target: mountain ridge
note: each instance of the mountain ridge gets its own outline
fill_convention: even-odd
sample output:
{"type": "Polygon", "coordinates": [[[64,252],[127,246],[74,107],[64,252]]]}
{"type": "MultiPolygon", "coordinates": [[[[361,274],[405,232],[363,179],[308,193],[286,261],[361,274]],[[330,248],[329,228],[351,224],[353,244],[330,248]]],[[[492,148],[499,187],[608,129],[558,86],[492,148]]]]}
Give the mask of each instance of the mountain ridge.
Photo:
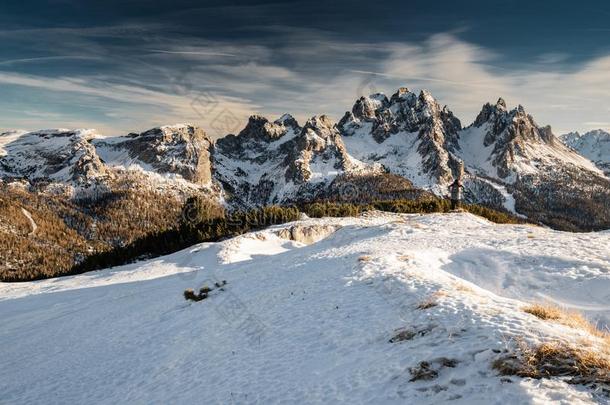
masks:
{"type": "Polygon", "coordinates": [[[73,196],[86,189],[104,186],[128,172],[138,171],[140,178],[134,186],[159,187],[184,195],[195,192],[201,192],[233,209],[247,209],[270,204],[284,204],[330,197],[333,183],[344,177],[398,175],[410,181],[417,187],[443,197],[463,166],[466,201],[492,206],[542,220],[551,225],[582,222],[583,212],[564,213],[572,205],[591,194],[603,216],[592,219],[610,228],[610,209],[603,201],[608,192],[610,181],[594,163],[563,144],[548,126],[540,127],[521,105],[509,110],[502,97],[494,104],[486,103],[472,124],[464,127],[447,106],[443,106],[428,92],[423,90],[417,94],[404,87],[388,97],[381,93],[360,97],[337,123],[324,115],[311,117],[302,127],[289,113],[274,121],[260,116],[252,116],[242,131],[212,141],[203,129],[191,124],[165,125],[137,134],[115,137],[102,137],[93,130],[62,130],[29,132],[0,138],[0,177],[7,182],[18,180],[39,184],[41,180],[73,187],[73,196]],[[50,159],[44,160],[44,149],[57,144],[59,138],[70,140],[50,159]],[[549,185],[549,201],[537,191],[549,185]],[[542,206],[534,207],[528,200],[535,194],[542,206]],[[35,159],[28,151],[32,144],[37,146],[35,159]],[[571,197],[561,191],[570,189],[571,197]],[[561,222],[553,223],[556,216],[561,222]]]}

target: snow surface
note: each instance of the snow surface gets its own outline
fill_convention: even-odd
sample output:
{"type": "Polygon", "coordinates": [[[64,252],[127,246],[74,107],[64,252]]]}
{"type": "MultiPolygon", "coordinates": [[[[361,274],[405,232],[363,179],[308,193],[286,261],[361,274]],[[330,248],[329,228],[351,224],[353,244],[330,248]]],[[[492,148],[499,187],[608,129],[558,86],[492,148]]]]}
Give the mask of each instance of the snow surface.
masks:
{"type": "Polygon", "coordinates": [[[424,173],[421,156],[417,150],[420,143],[417,132],[409,133],[403,131],[392,135],[379,144],[371,135],[372,129],[372,123],[366,122],[349,136],[343,136],[343,141],[349,154],[362,162],[381,164],[387,168],[393,173],[409,179],[415,186],[427,189],[434,183],[428,175],[424,173]]]}
{"type": "Polygon", "coordinates": [[[380,403],[439,404],[450,400],[457,404],[582,404],[608,401],[586,387],[568,384],[560,378],[537,380],[499,377],[490,365],[503,349],[512,349],[516,336],[532,343],[559,337],[580,342],[583,332],[537,319],[519,309],[528,301],[549,300],[581,310],[601,325],[610,325],[610,232],[570,234],[526,225],[496,225],[467,213],[416,215],[372,213],[361,218],[305,219],[300,223],[342,226],[333,235],[308,246],[279,239],[276,232],[287,224],[221,242],[202,244],[162,258],[77,276],[26,283],[0,283],[0,358],[0,402],[5,403],[380,403]],[[185,288],[196,288],[226,279],[225,291],[214,290],[208,299],[197,303],[186,302],[181,295],[185,288]],[[426,360],[438,371],[437,379],[411,382],[410,368],[426,360]],[[404,327],[420,333],[411,340],[391,344],[389,340],[404,327]],[[426,310],[417,309],[418,303],[433,298],[438,304],[426,310]],[[441,367],[442,358],[457,360],[455,367],[441,367]]]}

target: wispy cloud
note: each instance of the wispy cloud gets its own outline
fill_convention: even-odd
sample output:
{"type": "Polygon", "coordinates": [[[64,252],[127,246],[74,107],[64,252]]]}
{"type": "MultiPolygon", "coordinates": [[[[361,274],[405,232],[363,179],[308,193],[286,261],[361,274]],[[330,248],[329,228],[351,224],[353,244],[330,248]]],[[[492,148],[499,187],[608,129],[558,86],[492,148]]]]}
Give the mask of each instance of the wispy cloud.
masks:
{"type": "Polygon", "coordinates": [[[192,55],[215,56],[237,57],[239,55],[233,54],[216,52],[196,51],[173,51],[163,50],[151,49],[150,52],[155,53],[171,54],[182,55],[192,55]]]}
{"type": "Polygon", "coordinates": [[[48,61],[53,61],[76,60],[99,60],[99,57],[91,56],[78,56],[67,55],[63,56],[50,56],[38,57],[26,58],[7,60],[0,60],[0,66],[4,66],[11,65],[27,63],[36,63],[48,61]]]}
{"type": "MultiPolygon", "coordinates": [[[[350,108],[356,98],[368,92],[381,91],[392,92],[402,85],[416,90],[427,88],[443,103],[447,105],[467,124],[473,120],[484,102],[494,101],[502,95],[510,104],[523,104],[539,123],[553,125],[557,132],[590,129],[590,123],[605,123],[609,109],[610,91],[610,56],[603,56],[567,70],[560,66],[566,55],[547,53],[517,67],[504,66],[498,52],[464,41],[451,34],[439,34],[417,42],[350,42],[316,32],[281,43],[219,42],[187,37],[140,36],[135,28],[127,31],[129,40],[142,42],[135,53],[132,47],[105,48],[90,39],[90,35],[118,35],[119,29],[90,30],[55,51],[62,54],[41,58],[60,61],[82,48],[91,53],[82,58],[100,58],[98,70],[59,76],[27,73],[15,69],[19,63],[34,63],[37,57],[0,61],[0,86],[29,89],[37,94],[32,99],[50,97],[54,94],[71,94],[58,101],[65,107],[61,112],[53,111],[53,122],[61,123],[62,114],[66,122],[84,123],[85,119],[66,113],[70,106],[81,108],[90,104],[87,117],[93,117],[89,126],[100,126],[115,131],[140,130],[155,125],[187,121],[203,125],[210,132],[232,132],[227,125],[219,126],[217,122],[235,117],[243,123],[249,114],[259,113],[275,117],[289,111],[302,121],[315,114],[327,113],[337,119],[350,108]]],[[[48,127],[49,118],[41,114],[38,122],[31,116],[0,113],[4,126],[48,127]]]]}

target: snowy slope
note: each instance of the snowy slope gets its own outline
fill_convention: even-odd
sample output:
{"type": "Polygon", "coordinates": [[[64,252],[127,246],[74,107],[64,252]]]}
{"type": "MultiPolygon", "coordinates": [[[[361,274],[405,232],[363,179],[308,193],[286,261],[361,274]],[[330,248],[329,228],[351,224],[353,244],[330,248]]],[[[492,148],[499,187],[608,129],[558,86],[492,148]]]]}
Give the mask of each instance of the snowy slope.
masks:
{"type": "Polygon", "coordinates": [[[432,182],[429,177],[424,171],[422,158],[418,152],[418,148],[420,144],[417,133],[412,133],[400,132],[391,136],[380,144],[370,135],[372,126],[372,123],[365,123],[362,127],[354,130],[351,136],[345,136],[343,139],[346,146],[350,153],[358,159],[368,162],[373,162],[381,164],[385,167],[390,168],[392,172],[408,179],[413,182],[416,186],[424,188],[430,187],[432,182]]]}
{"type": "Polygon", "coordinates": [[[585,337],[576,330],[542,321],[519,310],[525,302],[545,299],[583,310],[602,325],[610,325],[610,232],[582,234],[563,233],[530,226],[495,225],[469,214],[403,215],[374,213],[362,218],[303,220],[301,226],[330,225],[341,228],[321,241],[308,245],[278,238],[279,230],[290,224],[220,242],[200,245],[168,256],[141,263],[78,276],[21,284],[0,284],[1,350],[0,399],[7,403],[311,403],[409,403],[436,404],[451,400],[455,404],[592,403],[605,401],[586,388],[557,379],[536,380],[499,377],[490,364],[519,337],[530,343],[557,337],[576,341],[585,337]],[[197,303],[184,302],[183,289],[196,288],[226,279],[225,291],[215,290],[208,299],[197,303]],[[411,382],[410,368],[427,360],[439,374],[432,380],[411,382]],[[419,332],[413,339],[396,344],[388,341],[404,327],[419,332]],[[438,305],[421,311],[417,305],[432,298],[438,305]]]}

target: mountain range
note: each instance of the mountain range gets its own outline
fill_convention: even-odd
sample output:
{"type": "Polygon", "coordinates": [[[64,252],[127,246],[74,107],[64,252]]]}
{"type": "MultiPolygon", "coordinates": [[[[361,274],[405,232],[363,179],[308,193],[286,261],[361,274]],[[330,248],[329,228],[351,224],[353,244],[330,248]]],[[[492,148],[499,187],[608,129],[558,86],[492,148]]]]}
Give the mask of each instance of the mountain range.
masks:
{"type": "Polygon", "coordinates": [[[325,115],[313,117],[302,125],[287,113],[275,121],[259,116],[252,116],[242,131],[213,141],[201,128],[188,124],[169,125],[120,137],[104,137],[93,130],[46,130],[31,132],[10,132],[0,135],[0,177],[5,184],[20,184],[30,190],[73,198],[94,198],[116,189],[118,182],[132,189],[143,188],[184,196],[199,193],[235,209],[331,198],[342,193],[353,199],[373,198],[376,191],[361,187],[355,179],[376,178],[390,174],[404,178],[416,188],[443,196],[463,164],[466,201],[506,210],[561,229],[597,229],[610,227],[609,135],[601,131],[556,137],[548,126],[539,126],[521,105],[510,110],[503,99],[485,104],[473,123],[466,127],[446,106],[442,106],[425,90],[417,94],[401,87],[392,95],[377,94],[359,98],[337,124],[325,115]]]}

